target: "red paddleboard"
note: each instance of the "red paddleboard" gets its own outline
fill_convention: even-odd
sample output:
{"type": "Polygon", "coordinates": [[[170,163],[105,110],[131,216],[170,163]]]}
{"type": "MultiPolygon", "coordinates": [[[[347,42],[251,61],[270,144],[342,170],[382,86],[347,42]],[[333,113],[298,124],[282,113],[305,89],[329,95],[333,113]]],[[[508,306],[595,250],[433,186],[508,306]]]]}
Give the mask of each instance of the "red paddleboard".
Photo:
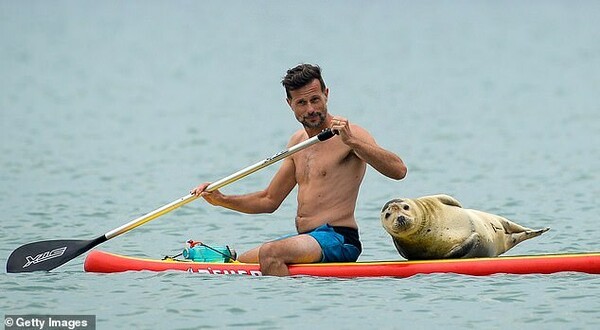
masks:
{"type": "MultiPolygon", "coordinates": [[[[363,261],[347,263],[332,263],[296,264],[288,266],[291,275],[304,275],[309,276],[351,278],[356,277],[409,277],[417,274],[448,273],[481,276],[501,273],[512,274],[547,274],[561,272],[579,272],[593,274],[600,274],[600,252],[587,253],[555,254],[520,256],[506,256],[491,258],[450,259],[418,261],[363,261]]],[[[150,259],[120,255],[97,250],[88,253],[83,267],[87,272],[110,273],[132,271],[151,271],[155,272],[170,271],[185,271],[190,273],[224,275],[243,275],[262,276],[258,264],[234,263],[215,263],[169,260],[150,259]]]]}

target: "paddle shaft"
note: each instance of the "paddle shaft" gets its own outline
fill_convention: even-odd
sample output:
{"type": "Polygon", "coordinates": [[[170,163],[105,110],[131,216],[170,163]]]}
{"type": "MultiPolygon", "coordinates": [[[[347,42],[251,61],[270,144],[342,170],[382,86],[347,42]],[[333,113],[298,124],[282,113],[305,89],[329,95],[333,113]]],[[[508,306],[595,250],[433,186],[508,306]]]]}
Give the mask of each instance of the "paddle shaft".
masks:
{"type": "MultiPolygon", "coordinates": [[[[8,258],[6,268],[8,273],[32,272],[37,271],[49,271],[60,266],[106,241],[129,231],[137,227],[198,198],[198,195],[190,194],[172,202],[129,222],[94,239],[90,240],[51,240],[34,242],[23,245],[14,250],[8,258]]],[[[268,158],[209,185],[206,190],[213,191],[233,182],[289,156],[318,142],[326,140],[333,136],[332,130],[325,130],[318,135],[278,153],[268,158]]]]}
{"type": "MultiPolygon", "coordinates": [[[[331,130],[327,129],[315,136],[293,146],[274,155],[256,163],[217,181],[210,184],[205,191],[213,191],[225,186],[249,175],[261,169],[279,161],[314,144],[331,138],[334,134],[331,130]]],[[[108,240],[125,233],[154,219],[199,198],[199,195],[189,194],[148,213],[106,233],[104,236],[108,240]]]]}

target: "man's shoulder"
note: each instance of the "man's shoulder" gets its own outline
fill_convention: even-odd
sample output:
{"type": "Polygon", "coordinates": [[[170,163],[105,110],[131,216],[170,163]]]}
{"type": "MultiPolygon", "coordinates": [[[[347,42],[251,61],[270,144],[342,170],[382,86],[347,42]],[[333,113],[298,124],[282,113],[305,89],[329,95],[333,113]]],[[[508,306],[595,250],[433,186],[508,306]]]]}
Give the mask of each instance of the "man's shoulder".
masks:
{"type": "Polygon", "coordinates": [[[299,130],[293,133],[289,140],[289,144],[292,145],[296,144],[301,142],[307,138],[307,134],[305,130],[303,129],[299,129],[299,130]]]}
{"type": "Polygon", "coordinates": [[[351,129],[358,129],[366,132],[366,129],[364,128],[360,125],[353,122],[348,123],[350,124],[351,129]]]}
{"type": "Polygon", "coordinates": [[[307,134],[305,129],[299,129],[293,133],[292,138],[302,138],[307,137],[307,134]]]}
{"type": "Polygon", "coordinates": [[[357,133],[362,135],[371,136],[371,133],[370,133],[363,127],[359,125],[354,123],[350,123],[350,127],[354,133],[357,133]]]}

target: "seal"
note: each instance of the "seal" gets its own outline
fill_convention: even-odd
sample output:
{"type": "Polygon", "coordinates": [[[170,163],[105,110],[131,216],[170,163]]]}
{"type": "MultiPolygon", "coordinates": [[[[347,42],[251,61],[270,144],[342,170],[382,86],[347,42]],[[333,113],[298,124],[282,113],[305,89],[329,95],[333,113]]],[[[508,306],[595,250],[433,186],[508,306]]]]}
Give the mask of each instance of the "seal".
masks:
{"type": "Polygon", "coordinates": [[[503,217],[496,215],[472,209],[466,209],[453,197],[446,195],[435,195],[411,199],[404,198],[390,200],[383,207],[381,213],[381,222],[386,231],[392,236],[394,244],[400,255],[409,260],[482,257],[495,257],[505,252],[525,240],[536,237],[549,230],[549,228],[535,230],[521,226],[503,217]]]}

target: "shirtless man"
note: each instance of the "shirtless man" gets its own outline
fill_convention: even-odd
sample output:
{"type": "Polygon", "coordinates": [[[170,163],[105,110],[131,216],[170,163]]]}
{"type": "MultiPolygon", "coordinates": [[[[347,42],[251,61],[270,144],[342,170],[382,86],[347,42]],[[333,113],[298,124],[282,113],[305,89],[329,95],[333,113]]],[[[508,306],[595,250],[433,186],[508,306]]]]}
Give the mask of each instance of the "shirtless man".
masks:
{"type": "Polygon", "coordinates": [[[266,275],[289,275],[287,264],[300,263],[356,261],[362,250],[358,232],[358,226],[354,215],[359,189],[368,164],[387,177],[398,180],[405,177],[407,170],[402,160],[395,154],[380,147],[366,130],[342,117],[329,114],[327,108],[329,90],[322,79],[320,67],[308,64],[302,64],[287,71],[282,83],[286,91],[286,101],[303,127],[292,135],[288,143],[288,148],[316,135],[326,128],[330,128],[339,135],[285,158],[267,188],[261,191],[242,195],[225,195],[217,190],[210,192],[204,191],[210,183],[204,183],[192,190],[192,194],[198,194],[211,204],[250,214],[274,212],[297,184],[298,184],[296,225],[297,233],[264,244],[240,255],[238,261],[249,263],[260,263],[261,272],[266,275]]]}

